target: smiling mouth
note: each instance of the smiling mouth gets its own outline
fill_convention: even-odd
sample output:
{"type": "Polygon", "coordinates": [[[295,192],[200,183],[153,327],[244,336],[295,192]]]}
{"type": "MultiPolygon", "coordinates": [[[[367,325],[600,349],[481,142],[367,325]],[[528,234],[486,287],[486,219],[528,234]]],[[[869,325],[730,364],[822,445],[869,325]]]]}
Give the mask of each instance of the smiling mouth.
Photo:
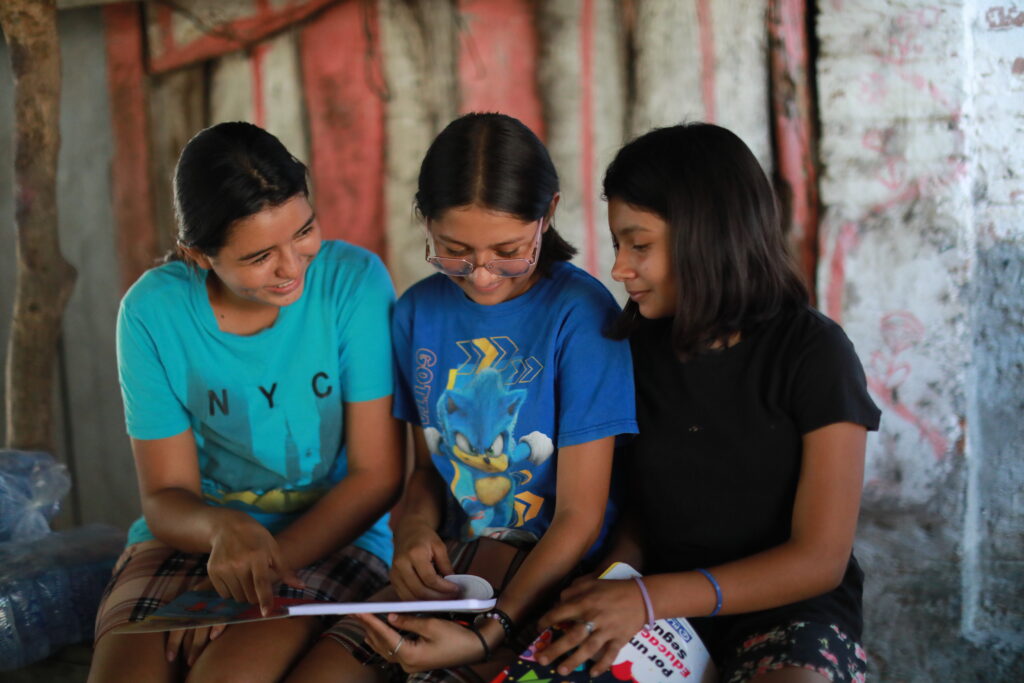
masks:
{"type": "Polygon", "coordinates": [[[301,281],[297,278],[281,284],[268,286],[268,289],[276,293],[288,293],[295,289],[301,281]]]}

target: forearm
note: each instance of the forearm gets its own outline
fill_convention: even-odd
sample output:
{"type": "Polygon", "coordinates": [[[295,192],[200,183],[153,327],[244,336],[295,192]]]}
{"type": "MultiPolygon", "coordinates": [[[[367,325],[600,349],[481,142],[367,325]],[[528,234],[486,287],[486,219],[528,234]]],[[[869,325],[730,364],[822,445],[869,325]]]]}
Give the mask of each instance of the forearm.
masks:
{"type": "Polygon", "coordinates": [[[635,518],[627,513],[623,516],[615,527],[609,548],[599,564],[597,569],[602,570],[614,563],[619,562],[627,564],[638,571],[643,572],[644,566],[644,560],[641,544],[636,540],[640,537],[636,530],[637,526],[635,518]]]}
{"type": "Polygon", "coordinates": [[[550,526],[529,554],[501,596],[497,606],[504,611],[517,623],[536,616],[536,612],[546,607],[565,578],[571,575],[587,551],[597,538],[601,520],[577,511],[569,511],[555,517],[550,526]]]}
{"type": "MultiPolygon", "coordinates": [[[[722,595],[720,614],[737,614],[772,608],[810,598],[830,591],[841,582],[849,557],[849,549],[844,553],[791,541],[754,555],[707,569],[719,584],[722,595]]],[[[716,595],[710,580],[696,571],[652,575],[645,578],[657,618],[707,616],[716,607],[716,595]]]]}
{"type": "Polygon", "coordinates": [[[350,472],[312,507],[276,536],[283,558],[294,570],[303,567],[351,543],[394,505],[400,493],[402,477],[367,470],[350,472]]]}
{"type": "Polygon", "coordinates": [[[438,529],[442,521],[444,508],[444,482],[432,465],[426,465],[418,463],[414,469],[405,490],[401,505],[401,515],[396,535],[400,536],[404,528],[422,525],[434,530],[438,529]]]}

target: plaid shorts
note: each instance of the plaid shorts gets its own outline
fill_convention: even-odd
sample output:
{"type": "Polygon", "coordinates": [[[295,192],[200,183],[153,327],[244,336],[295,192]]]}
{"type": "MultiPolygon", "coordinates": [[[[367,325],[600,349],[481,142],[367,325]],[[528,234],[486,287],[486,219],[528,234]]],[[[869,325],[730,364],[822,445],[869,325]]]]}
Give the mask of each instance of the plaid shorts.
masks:
{"type": "MultiPolygon", "coordinates": [[[[505,642],[494,652],[490,661],[484,664],[460,666],[447,669],[410,674],[405,673],[399,665],[391,663],[378,655],[365,641],[365,631],[358,621],[351,617],[342,619],[322,635],[341,643],[362,664],[378,667],[391,683],[480,683],[491,680],[537,636],[540,630],[534,622],[523,626],[510,641],[505,642]]],[[[468,573],[486,578],[499,596],[529,552],[529,547],[518,547],[489,538],[481,538],[470,542],[448,541],[447,548],[454,572],[458,574],[468,573]]],[[[399,600],[393,588],[389,585],[368,599],[372,602],[399,600]]]]}
{"type": "Polygon", "coordinates": [[[747,637],[720,670],[720,680],[726,683],[744,683],[755,676],[786,667],[802,668],[817,672],[834,683],[864,683],[866,674],[867,656],[861,645],[850,638],[834,624],[828,625],[814,622],[798,621],[747,637]]]}
{"type": "MultiPolygon", "coordinates": [[[[142,619],[206,579],[208,555],[180,552],[156,540],[151,540],[129,545],[125,548],[114,567],[112,577],[103,594],[96,619],[95,641],[117,626],[142,619]]],[[[359,601],[374,593],[387,583],[387,565],[374,554],[354,546],[349,546],[295,572],[306,585],[306,589],[297,589],[282,583],[276,587],[275,596],[285,598],[301,598],[325,601],[359,601]]]]}

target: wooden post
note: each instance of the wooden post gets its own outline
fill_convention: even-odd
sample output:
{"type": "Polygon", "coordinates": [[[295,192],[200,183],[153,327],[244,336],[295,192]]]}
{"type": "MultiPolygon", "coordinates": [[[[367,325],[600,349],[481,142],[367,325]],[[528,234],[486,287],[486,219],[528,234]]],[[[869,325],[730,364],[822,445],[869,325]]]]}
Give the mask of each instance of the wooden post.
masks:
{"type": "Polygon", "coordinates": [[[15,128],[14,190],[17,255],[15,301],[6,364],[6,414],[7,446],[19,449],[53,451],[54,441],[52,398],[56,365],[56,353],[63,312],[74,286],[76,272],[59,251],[56,191],[56,174],[59,143],[60,58],[55,0],[6,0],[0,4],[0,25],[7,41],[14,80],[15,128]]]}
{"type": "Polygon", "coordinates": [[[772,0],[769,12],[771,83],[771,97],[776,150],[776,165],[786,230],[800,269],[806,280],[813,301],[816,297],[816,277],[818,254],[819,201],[814,109],[811,89],[806,7],[802,0],[772,0]]]}

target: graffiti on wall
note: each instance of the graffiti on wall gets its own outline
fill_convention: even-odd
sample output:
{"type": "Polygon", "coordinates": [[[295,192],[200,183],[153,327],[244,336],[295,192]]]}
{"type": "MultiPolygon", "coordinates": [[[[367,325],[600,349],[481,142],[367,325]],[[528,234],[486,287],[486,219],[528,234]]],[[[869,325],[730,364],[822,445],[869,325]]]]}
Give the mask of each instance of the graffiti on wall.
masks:
{"type": "MultiPolygon", "coordinates": [[[[862,98],[874,105],[882,105],[890,95],[894,79],[928,98],[948,122],[954,151],[939,165],[915,174],[912,161],[907,159],[902,122],[868,129],[862,136],[859,145],[877,160],[870,180],[882,189],[882,198],[870,204],[853,220],[844,221],[835,233],[827,268],[827,283],[825,289],[825,312],[835,320],[841,323],[847,282],[847,261],[860,245],[864,225],[877,216],[909,206],[922,198],[943,195],[967,174],[967,163],[962,152],[965,148],[965,133],[961,125],[962,113],[958,104],[918,67],[925,54],[925,38],[941,20],[944,10],[930,5],[893,17],[883,45],[870,51],[876,66],[858,79],[862,98]]],[[[878,322],[882,347],[871,352],[865,368],[869,387],[889,414],[912,426],[929,446],[935,458],[940,460],[950,449],[950,439],[916,408],[901,397],[901,390],[913,373],[912,350],[921,345],[927,335],[925,326],[913,311],[900,309],[882,312],[878,322]]]]}

